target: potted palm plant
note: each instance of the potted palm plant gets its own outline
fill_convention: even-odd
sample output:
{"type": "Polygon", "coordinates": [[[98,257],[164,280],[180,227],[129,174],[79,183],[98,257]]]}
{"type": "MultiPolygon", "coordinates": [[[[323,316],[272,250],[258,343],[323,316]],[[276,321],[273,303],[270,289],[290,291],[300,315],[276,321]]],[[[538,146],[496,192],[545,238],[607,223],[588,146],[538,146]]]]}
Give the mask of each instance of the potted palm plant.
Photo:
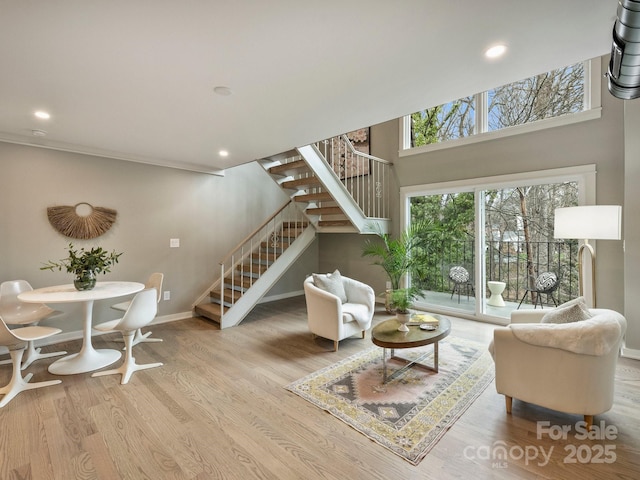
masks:
{"type": "MultiPolygon", "coordinates": [[[[377,237],[381,240],[367,240],[361,256],[369,256],[377,258],[374,264],[382,267],[388,276],[391,289],[386,290],[386,310],[391,313],[392,302],[391,293],[400,289],[403,280],[407,275],[414,278],[422,278],[425,264],[424,255],[428,233],[433,229],[432,224],[426,221],[421,222],[415,222],[397,238],[392,238],[388,233],[376,232],[377,237]]],[[[414,291],[414,298],[418,292],[414,291]]]]}
{"type": "Polygon", "coordinates": [[[101,247],[94,247],[89,250],[82,248],[75,250],[73,243],[69,243],[68,248],[68,257],[55,262],[49,261],[41,267],[41,270],[61,271],[64,269],[69,273],[75,274],[74,285],[77,290],[90,290],[94,288],[96,283],[96,276],[101,273],[105,274],[108,273],[113,265],[118,263],[118,259],[122,254],[115,251],[108,252],[101,247]]]}

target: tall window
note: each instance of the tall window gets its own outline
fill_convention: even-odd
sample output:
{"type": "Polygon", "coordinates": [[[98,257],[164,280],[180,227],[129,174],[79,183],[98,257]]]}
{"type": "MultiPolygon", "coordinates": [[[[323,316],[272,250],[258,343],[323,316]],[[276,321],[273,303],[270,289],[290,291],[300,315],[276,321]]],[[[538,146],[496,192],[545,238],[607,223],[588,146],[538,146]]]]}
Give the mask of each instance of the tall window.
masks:
{"type": "Polygon", "coordinates": [[[470,137],[482,133],[493,132],[515,126],[529,124],[546,119],[564,116],[581,112],[591,107],[586,94],[589,85],[587,61],[558,69],[450,102],[413,113],[405,119],[405,128],[404,149],[408,149],[470,137]]]}
{"type": "Polygon", "coordinates": [[[404,217],[408,223],[427,221],[431,229],[426,233],[425,270],[419,278],[411,278],[412,284],[419,286],[425,293],[422,307],[427,308],[460,310],[481,317],[485,315],[508,318],[510,311],[516,308],[521,300],[525,305],[533,303],[532,297],[525,294],[539,275],[545,272],[554,272],[561,281],[552,298],[548,297],[541,299],[545,304],[553,305],[554,301],[563,302],[575,297],[578,293],[576,257],[579,242],[554,238],[554,209],[594,201],[595,170],[593,165],[554,170],[493,177],[487,182],[482,178],[441,184],[403,187],[401,191],[404,217]],[[473,287],[460,298],[452,293],[455,286],[449,273],[455,268],[463,267],[469,272],[473,287]],[[494,308],[488,303],[487,286],[489,281],[503,282],[506,286],[502,295],[508,308],[494,308]]]}

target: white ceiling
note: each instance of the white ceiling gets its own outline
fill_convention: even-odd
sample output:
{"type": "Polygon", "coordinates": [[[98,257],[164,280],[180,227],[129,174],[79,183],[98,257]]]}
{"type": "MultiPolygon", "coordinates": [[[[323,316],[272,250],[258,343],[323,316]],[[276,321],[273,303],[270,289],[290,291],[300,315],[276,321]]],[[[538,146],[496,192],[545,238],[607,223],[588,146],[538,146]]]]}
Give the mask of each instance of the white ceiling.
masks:
{"type": "Polygon", "coordinates": [[[609,53],[617,0],[339,0],[110,0],[0,0],[0,140],[48,147],[202,171],[224,169],[338,134],[386,121],[428,107],[552,69],[609,53]],[[482,51],[498,42],[509,46],[505,58],[487,62],[482,51]],[[214,86],[227,86],[234,92],[229,97],[213,94],[214,86]],[[50,120],[37,120],[32,113],[40,108],[51,112],[50,120]],[[217,156],[221,148],[231,152],[227,159],[217,156]],[[47,131],[44,137],[33,136],[34,129],[47,131]]]}

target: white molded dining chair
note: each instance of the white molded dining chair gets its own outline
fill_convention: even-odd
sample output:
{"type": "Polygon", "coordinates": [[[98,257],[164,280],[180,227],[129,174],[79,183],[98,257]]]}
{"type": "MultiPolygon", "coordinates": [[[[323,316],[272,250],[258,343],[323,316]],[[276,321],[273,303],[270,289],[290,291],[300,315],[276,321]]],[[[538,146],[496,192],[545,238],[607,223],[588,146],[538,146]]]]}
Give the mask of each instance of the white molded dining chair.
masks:
{"type": "Polygon", "coordinates": [[[15,396],[24,391],[53,385],[61,383],[61,380],[55,380],[40,382],[28,383],[34,374],[30,373],[25,377],[22,377],[21,366],[22,359],[27,343],[32,343],[33,341],[43,339],[61,332],[58,328],[42,326],[30,326],[10,329],[0,315],[0,345],[7,347],[10,353],[13,366],[12,377],[8,384],[0,388],[0,395],[4,395],[0,401],[0,409],[8,404],[15,396]]]}
{"type": "MultiPolygon", "coordinates": [[[[163,274],[157,272],[151,274],[145,284],[145,288],[155,288],[157,291],[157,304],[161,300],[163,280],[163,274]]],[[[144,342],[161,342],[164,340],[160,338],[148,338],[151,334],[150,331],[142,335],[141,329],[137,329],[133,341],[132,345],[144,342]]],[[[131,303],[131,300],[122,302],[112,305],[111,308],[121,311],[126,311],[131,303]]]]}
{"type": "MultiPolygon", "coordinates": [[[[33,290],[32,286],[25,280],[11,280],[0,283],[0,314],[7,325],[37,325],[39,321],[49,318],[62,312],[53,309],[42,303],[27,303],[19,301],[17,297],[20,293],[33,290]]],[[[36,360],[64,355],[68,352],[64,351],[46,353],[41,353],[41,349],[34,346],[34,341],[28,341],[26,352],[22,366],[23,370],[36,360]]],[[[11,360],[1,362],[9,364],[11,360]]]]}
{"type": "Polygon", "coordinates": [[[121,384],[126,384],[135,371],[162,366],[162,363],[156,363],[140,365],[136,364],[132,352],[134,335],[137,330],[149,324],[155,317],[157,313],[157,301],[156,299],[157,293],[154,287],[150,289],[146,289],[136,294],[124,315],[121,319],[117,319],[94,326],[95,329],[104,332],[120,331],[124,337],[125,347],[125,358],[123,363],[119,368],[93,373],[92,377],[115,374],[122,374],[121,384]]]}

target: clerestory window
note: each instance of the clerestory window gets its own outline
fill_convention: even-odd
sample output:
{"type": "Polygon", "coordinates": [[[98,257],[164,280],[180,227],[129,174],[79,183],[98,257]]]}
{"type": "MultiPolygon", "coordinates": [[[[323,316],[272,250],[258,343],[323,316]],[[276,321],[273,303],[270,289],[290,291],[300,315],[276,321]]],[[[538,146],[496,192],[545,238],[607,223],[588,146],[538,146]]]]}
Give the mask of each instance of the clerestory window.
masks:
{"type": "Polygon", "coordinates": [[[576,115],[595,110],[599,116],[600,99],[599,92],[599,63],[597,58],[593,67],[590,61],[578,63],[535,76],[437,106],[419,111],[405,117],[402,123],[403,128],[401,154],[411,154],[456,145],[462,142],[469,142],[493,138],[497,135],[510,135],[585,119],[595,118],[593,114],[583,115],[576,115]]]}

